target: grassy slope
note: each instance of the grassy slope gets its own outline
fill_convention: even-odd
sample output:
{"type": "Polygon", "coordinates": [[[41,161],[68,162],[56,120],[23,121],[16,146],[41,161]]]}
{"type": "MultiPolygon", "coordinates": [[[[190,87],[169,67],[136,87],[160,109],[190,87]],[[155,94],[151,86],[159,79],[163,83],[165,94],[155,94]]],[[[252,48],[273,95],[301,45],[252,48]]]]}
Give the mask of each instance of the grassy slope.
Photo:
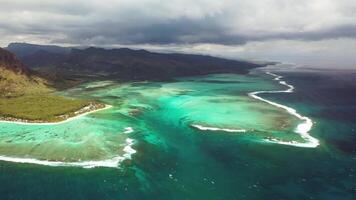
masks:
{"type": "Polygon", "coordinates": [[[26,73],[22,70],[15,67],[23,65],[15,58],[11,58],[11,54],[1,49],[0,53],[3,55],[7,55],[8,60],[0,62],[0,119],[4,119],[6,117],[16,118],[28,120],[49,121],[59,121],[58,116],[66,114],[71,117],[74,113],[74,112],[92,103],[88,100],[71,99],[53,95],[54,89],[48,86],[48,81],[40,77],[30,73],[26,73]]]}
{"type": "Polygon", "coordinates": [[[53,90],[48,87],[47,88],[45,80],[35,76],[30,76],[10,70],[1,67],[1,64],[0,67],[0,97],[15,97],[24,95],[29,94],[35,94],[51,92],[53,90]]]}
{"type": "Polygon", "coordinates": [[[0,116],[17,118],[29,120],[54,121],[58,121],[57,116],[66,114],[70,115],[81,108],[87,106],[90,102],[86,100],[71,99],[63,97],[51,95],[47,93],[42,94],[26,95],[18,97],[12,98],[0,98],[0,116]]]}

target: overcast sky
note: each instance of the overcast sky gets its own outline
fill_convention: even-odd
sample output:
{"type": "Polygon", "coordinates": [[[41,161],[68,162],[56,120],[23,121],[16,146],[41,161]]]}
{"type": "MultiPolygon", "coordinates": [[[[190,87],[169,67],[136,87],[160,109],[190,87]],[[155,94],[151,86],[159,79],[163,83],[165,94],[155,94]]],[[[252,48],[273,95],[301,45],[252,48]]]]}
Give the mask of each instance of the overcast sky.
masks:
{"type": "Polygon", "coordinates": [[[356,68],[356,0],[350,0],[63,0],[59,1],[49,0],[0,0],[0,46],[6,46],[11,42],[24,42],[44,44],[109,46],[121,46],[142,47],[159,51],[181,51],[216,55],[233,58],[263,60],[275,60],[321,67],[325,66],[337,68],[356,68]]]}

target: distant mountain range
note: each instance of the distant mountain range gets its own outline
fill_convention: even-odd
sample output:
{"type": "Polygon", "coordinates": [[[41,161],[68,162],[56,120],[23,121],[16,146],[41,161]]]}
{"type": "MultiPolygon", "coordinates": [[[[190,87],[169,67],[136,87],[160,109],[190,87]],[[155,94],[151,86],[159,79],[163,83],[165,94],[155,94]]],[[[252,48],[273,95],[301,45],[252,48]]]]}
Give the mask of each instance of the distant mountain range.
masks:
{"type": "Polygon", "coordinates": [[[70,48],[63,47],[52,45],[41,45],[25,43],[11,43],[4,49],[6,49],[11,52],[15,53],[18,57],[22,59],[22,58],[36,53],[39,51],[43,51],[58,54],[66,54],[70,52],[70,48]]]}
{"type": "Polygon", "coordinates": [[[180,76],[186,76],[201,75],[215,73],[247,73],[250,69],[263,66],[262,65],[246,62],[201,55],[183,54],[174,53],[168,54],[151,52],[144,50],[134,50],[126,48],[114,49],[107,49],[90,47],[85,49],[69,48],[50,45],[38,45],[23,43],[11,43],[6,49],[14,53],[30,68],[42,69],[60,70],[61,72],[66,71],[66,73],[87,73],[85,74],[97,73],[124,80],[154,80],[167,79],[180,76]]]}

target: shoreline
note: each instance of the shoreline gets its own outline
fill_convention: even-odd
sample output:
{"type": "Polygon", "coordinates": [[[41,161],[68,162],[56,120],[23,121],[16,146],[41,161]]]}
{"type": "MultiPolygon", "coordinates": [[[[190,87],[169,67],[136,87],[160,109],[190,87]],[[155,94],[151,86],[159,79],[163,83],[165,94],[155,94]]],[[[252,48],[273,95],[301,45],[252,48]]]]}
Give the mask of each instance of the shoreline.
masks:
{"type": "Polygon", "coordinates": [[[108,109],[113,107],[113,106],[106,104],[104,104],[105,106],[101,108],[96,109],[83,112],[80,111],[84,109],[89,106],[87,106],[80,109],[74,112],[74,116],[69,117],[64,119],[64,120],[56,122],[36,121],[32,122],[30,120],[26,120],[14,118],[11,118],[11,120],[6,120],[0,117],[0,123],[7,123],[23,125],[56,125],[68,122],[74,120],[78,118],[92,113],[97,112],[108,109]],[[76,114],[77,112],[82,112],[77,114],[76,114]]]}
{"type": "Polygon", "coordinates": [[[285,90],[267,91],[260,91],[252,92],[248,93],[249,96],[253,98],[267,103],[276,107],[284,109],[285,111],[301,120],[303,120],[303,122],[299,124],[298,125],[294,131],[296,133],[300,135],[306,142],[300,142],[292,141],[288,142],[276,139],[265,139],[266,142],[274,143],[299,147],[310,148],[316,148],[320,144],[318,139],[315,138],[310,135],[309,132],[312,128],[313,124],[313,121],[309,118],[298,113],[296,109],[280,104],[270,101],[259,96],[257,95],[259,94],[270,93],[270,94],[277,93],[293,93],[295,88],[293,87],[295,86],[288,84],[286,81],[280,80],[284,77],[270,72],[266,72],[266,74],[267,74],[274,77],[273,81],[278,81],[280,85],[282,85],[287,87],[289,88],[285,90]]]}

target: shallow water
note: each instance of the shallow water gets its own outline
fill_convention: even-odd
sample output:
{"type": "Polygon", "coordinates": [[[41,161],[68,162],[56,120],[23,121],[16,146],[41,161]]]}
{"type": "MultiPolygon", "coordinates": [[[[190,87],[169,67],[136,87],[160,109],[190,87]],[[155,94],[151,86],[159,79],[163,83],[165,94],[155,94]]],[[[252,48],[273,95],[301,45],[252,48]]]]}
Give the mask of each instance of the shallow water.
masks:
{"type": "MultiPolygon", "coordinates": [[[[316,148],[306,148],[270,143],[265,139],[276,139],[287,142],[296,141],[301,143],[307,142],[294,131],[301,120],[282,109],[251,97],[247,94],[256,91],[287,90],[286,86],[281,85],[270,76],[258,71],[247,75],[224,74],[183,78],[168,82],[141,82],[124,84],[113,81],[88,83],[61,93],[65,95],[97,99],[114,106],[113,108],[84,116],[70,122],[53,126],[30,126],[0,123],[0,156],[35,159],[39,161],[48,160],[62,163],[59,167],[11,162],[0,162],[0,192],[7,199],[30,199],[35,196],[41,199],[228,199],[351,199],[355,195],[354,174],[355,159],[331,149],[322,138],[322,131],[326,126],[323,117],[312,115],[313,107],[303,101],[303,96],[298,96],[298,86],[304,86],[294,79],[298,103],[288,103],[292,94],[259,94],[263,97],[294,108],[317,122],[310,133],[321,141],[321,145],[316,148]],[[103,166],[98,168],[82,169],[94,166],[103,166]],[[63,167],[63,163],[67,163],[70,167],[63,167]],[[30,185],[32,189],[24,189],[30,185]]],[[[288,74],[285,81],[289,82],[288,74]]]]}
{"type": "Polygon", "coordinates": [[[258,77],[227,74],[180,79],[169,83],[142,83],[120,84],[108,81],[87,83],[64,93],[64,95],[82,97],[93,97],[115,107],[56,125],[25,125],[0,123],[0,155],[10,157],[67,162],[78,162],[108,160],[124,154],[125,140],[130,137],[124,132],[127,127],[137,131],[147,131],[161,132],[158,134],[166,134],[159,127],[155,128],[147,127],[146,122],[154,120],[157,124],[166,124],[188,134],[203,134],[209,131],[224,132],[243,132],[244,138],[258,140],[262,138],[273,137],[275,131],[280,133],[274,137],[294,138],[298,135],[290,133],[297,120],[284,111],[260,101],[251,99],[246,93],[263,88],[271,90],[276,86],[272,83],[258,77]],[[199,130],[190,130],[195,128],[199,130]]]}

